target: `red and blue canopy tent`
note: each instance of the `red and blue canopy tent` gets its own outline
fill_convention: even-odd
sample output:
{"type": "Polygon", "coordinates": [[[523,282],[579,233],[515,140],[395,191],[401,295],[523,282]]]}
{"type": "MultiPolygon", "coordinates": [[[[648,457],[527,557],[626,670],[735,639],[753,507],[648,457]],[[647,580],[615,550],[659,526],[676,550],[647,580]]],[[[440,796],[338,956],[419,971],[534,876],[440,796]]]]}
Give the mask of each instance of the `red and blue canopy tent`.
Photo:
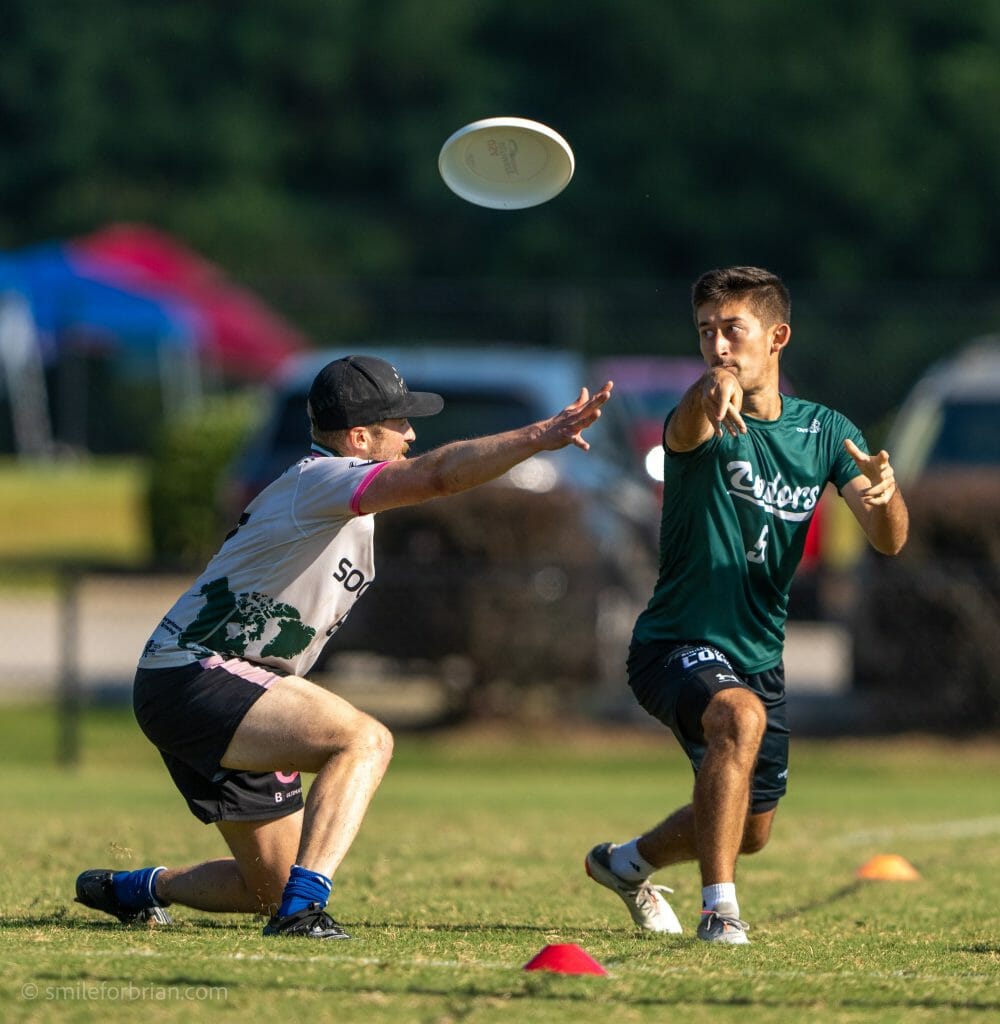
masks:
{"type": "Polygon", "coordinates": [[[101,357],[146,364],[160,376],[164,392],[198,389],[205,378],[226,383],[254,382],[269,377],[289,354],[310,346],[310,341],[253,293],[231,281],[224,272],[165,233],[144,225],[113,225],[86,236],[0,254],[0,302],[6,311],[0,318],[0,370],[5,370],[11,401],[27,366],[35,363],[48,372],[69,356],[101,357]]]}

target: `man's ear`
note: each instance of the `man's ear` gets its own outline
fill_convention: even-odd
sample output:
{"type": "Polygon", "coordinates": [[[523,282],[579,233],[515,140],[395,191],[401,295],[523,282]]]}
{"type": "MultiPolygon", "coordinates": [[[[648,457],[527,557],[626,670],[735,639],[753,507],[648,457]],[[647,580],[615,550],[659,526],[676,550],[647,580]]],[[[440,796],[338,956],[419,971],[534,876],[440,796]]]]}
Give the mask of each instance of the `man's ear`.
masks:
{"type": "Polygon", "coordinates": [[[791,334],[791,327],[786,323],[777,324],[772,330],[771,341],[771,352],[779,352],[788,344],[791,334]]]}
{"type": "Polygon", "coordinates": [[[352,450],[352,454],[363,455],[368,455],[370,450],[371,437],[366,427],[362,426],[356,426],[348,429],[346,433],[346,439],[352,450]]]}

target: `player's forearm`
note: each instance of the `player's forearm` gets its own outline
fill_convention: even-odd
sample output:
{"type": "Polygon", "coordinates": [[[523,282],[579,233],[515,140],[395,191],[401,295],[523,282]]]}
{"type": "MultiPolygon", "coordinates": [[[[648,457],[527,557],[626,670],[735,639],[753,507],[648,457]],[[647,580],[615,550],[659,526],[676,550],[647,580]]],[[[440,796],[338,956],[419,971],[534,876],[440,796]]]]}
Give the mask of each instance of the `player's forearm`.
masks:
{"type": "Polygon", "coordinates": [[[522,428],[495,435],[450,443],[412,460],[409,469],[419,468],[428,490],[428,497],[444,496],[461,492],[498,478],[516,465],[542,450],[540,425],[533,424],[522,428]]]}
{"type": "Polygon", "coordinates": [[[420,456],[388,464],[372,481],[359,502],[362,513],[377,512],[459,493],[495,479],[516,465],[542,449],[542,431],[538,423],[517,430],[485,437],[453,442],[420,456]]]}
{"type": "Polygon", "coordinates": [[[907,540],[909,523],[907,506],[897,489],[885,505],[872,507],[867,510],[866,534],[873,547],[882,554],[895,555],[901,551],[907,540]]]}
{"type": "Polygon", "coordinates": [[[717,385],[720,375],[726,374],[735,379],[727,370],[713,368],[692,385],[682,397],[667,426],[666,439],[668,447],[674,451],[688,451],[698,446],[715,433],[717,423],[709,415],[706,409],[706,396],[711,389],[717,385]]]}

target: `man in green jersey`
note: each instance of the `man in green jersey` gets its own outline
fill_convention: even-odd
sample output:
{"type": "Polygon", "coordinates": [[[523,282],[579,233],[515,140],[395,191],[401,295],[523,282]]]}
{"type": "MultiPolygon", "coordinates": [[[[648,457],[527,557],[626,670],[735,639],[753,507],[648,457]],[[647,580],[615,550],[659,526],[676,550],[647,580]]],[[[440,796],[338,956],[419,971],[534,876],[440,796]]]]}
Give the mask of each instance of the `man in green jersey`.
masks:
{"type": "Polygon", "coordinates": [[[694,316],[707,369],[668,416],[664,427],[665,467],[659,574],[652,598],[635,625],[628,661],[629,684],[643,708],[671,729],[690,759],[695,773],[693,801],[628,843],[600,843],[586,857],[587,874],[622,897],[636,924],[649,931],[680,933],[681,925],[662,893],[667,890],[648,881],[652,872],[684,860],[698,860],[703,887],[698,939],[731,944],[746,944],[748,927],[741,918],[734,882],[738,855],[760,851],[768,840],[777,805],[786,788],[788,739],[782,657],[789,588],[802,553],[810,518],[827,483],[832,481],[878,552],[896,555],[907,541],[908,515],[885,450],[871,456],[859,430],[839,412],[779,392],[779,360],[791,336],[789,294],[779,277],[758,267],[736,267],[704,273],[692,290],[694,316]]]}

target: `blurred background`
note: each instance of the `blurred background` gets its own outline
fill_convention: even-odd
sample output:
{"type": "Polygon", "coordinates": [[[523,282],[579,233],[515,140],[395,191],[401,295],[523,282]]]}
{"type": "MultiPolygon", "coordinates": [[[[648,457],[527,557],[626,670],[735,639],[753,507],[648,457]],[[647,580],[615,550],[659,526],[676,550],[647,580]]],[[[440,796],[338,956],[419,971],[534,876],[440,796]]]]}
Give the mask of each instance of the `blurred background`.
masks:
{"type": "Polygon", "coordinates": [[[295,458],[307,439],[301,382],[318,360],[362,349],[391,353],[411,385],[446,390],[457,415],[449,436],[480,433],[555,411],[543,403],[614,374],[620,389],[591,457],[567,452],[452,507],[380,517],[380,582],[361,604],[317,676],[362,703],[385,700],[388,714],[431,723],[474,716],[573,713],[612,719],[632,715],[622,668],[630,624],[653,582],[659,493],[652,435],[689,379],[697,342],[689,317],[689,284],[708,267],[751,262],[779,272],[793,291],[793,339],[785,361],[786,388],[844,411],[875,445],[890,444],[913,511],[912,543],[893,562],[868,554],[834,494],[825,496],[793,598],[787,671],[801,727],[843,731],[925,729],[963,733],[1000,724],[1000,355],[992,337],[1000,326],[1000,134],[990,113],[1000,98],[1000,12],[993,3],[906,3],[593,0],[515,8],[498,0],[253,0],[232,4],[6,0],[0,76],[0,627],[5,655],[0,694],[60,698],[67,708],[126,695],[135,659],[153,625],[214,549],[248,496],[295,458]],[[436,171],[440,144],[463,123],[504,114],[540,119],[570,140],[578,166],[569,188],[546,206],[512,213],[476,208],[447,191],[436,171]]]}

